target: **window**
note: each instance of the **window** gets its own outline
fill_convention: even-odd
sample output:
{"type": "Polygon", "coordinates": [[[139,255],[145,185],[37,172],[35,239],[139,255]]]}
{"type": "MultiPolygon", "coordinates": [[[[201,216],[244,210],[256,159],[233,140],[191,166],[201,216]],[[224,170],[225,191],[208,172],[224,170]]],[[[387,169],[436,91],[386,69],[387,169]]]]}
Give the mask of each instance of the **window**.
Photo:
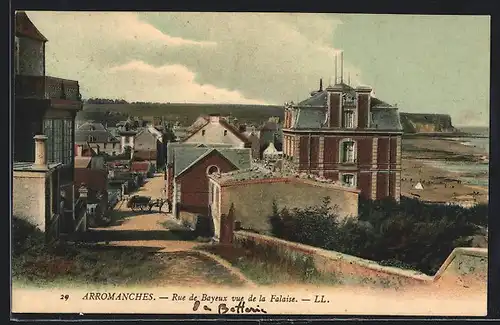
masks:
{"type": "Polygon", "coordinates": [[[95,137],[90,135],[89,137],[88,135],[88,142],[94,142],[96,140],[95,137]]]}
{"type": "Polygon", "coordinates": [[[344,128],[354,128],[355,126],[355,115],[354,111],[350,110],[344,110],[343,117],[343,122],[342,124],[344,128]]]}
{"type": "Polygon", "coordinates": [[[205,130],[202,130],[202,136],[206,135],[205,134],[205,130]]]}
{"type": "Polygon", "coordinates": [[[224,130],[224,136],[228,135],[227,134],[227,130],[224,130]]]}
{"type": "Polygon", "coordinates": [[[353,163],[356,161],[355,148],[355,142],[351,140],[346,140],[341,143],[341,162],[344,163],[353,163]]]}
{"type": "Polygon", "coordinates": [[[345,186],[354,187],[356,186],[355,177],[355,175],[351,174],[343,174],[342,177],[342,182],[345,186]]]}
{"type": "Polygon", "coordinates": [[[210,175],[214,173],[218,173],[219,172],[219,168],[217,166],[213,165],[207,168],[207,175],[210,175]]]}
{"type": "Polygon", "coordinates": [[[49,162],[60,162],[64,164],[70,164],[73,158],[73,121],[70,119],[46,119],[43,123],[43,132],[48,137],[47,142],[47,158],[49,162]]]}

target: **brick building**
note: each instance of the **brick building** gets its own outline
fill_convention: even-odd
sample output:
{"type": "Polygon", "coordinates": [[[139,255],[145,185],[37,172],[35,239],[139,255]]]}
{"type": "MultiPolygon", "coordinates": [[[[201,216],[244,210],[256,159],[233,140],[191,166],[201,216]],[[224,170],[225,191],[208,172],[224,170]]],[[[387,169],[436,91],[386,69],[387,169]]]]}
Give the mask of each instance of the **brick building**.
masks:
{"type": "Polygon", "coordinates": [[[244,148],[233,148],[225,146],[214,147],[202,145],[195,146],[188,144],[169,144],[170,148],[167,162],[166,183],[166,189],[167,197],[173,204],[173,213],[178,214],[181,210],[206,215],[208,212],[208,175],[215,172],[225,172],[250,167],[251,159],[251,154],[250,149],[244,148]]]}
{"type": "Polygon", "coordinates": [[[286,104],[283,133],[284,155],[296,171],[316,174],[332,180],[338,180],[347,185],[361,190],[361,197],[374,200],[389,197],[400,200],[401,154],[401,145],[402,129],[398,109],[372,96],[370,87],[360,87],[354,88],[341,81],[323,90],[321,82],[319,90],[311,93],[311,97],[297,104],[286,104]]]}

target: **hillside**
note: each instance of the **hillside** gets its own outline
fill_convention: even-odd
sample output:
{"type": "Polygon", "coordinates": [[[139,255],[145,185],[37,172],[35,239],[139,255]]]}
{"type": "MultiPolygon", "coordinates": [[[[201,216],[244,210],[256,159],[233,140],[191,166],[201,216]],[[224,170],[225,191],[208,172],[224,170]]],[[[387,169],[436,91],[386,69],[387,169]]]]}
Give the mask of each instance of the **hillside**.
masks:
{"type": "Polygon", "coordinates": [[[162,116],[167,120],[177,120],[184,125],[190,125],[198,116],[206,114],[217,113],[224,115],[232,115],[242,122],[259,124],[266,120],[272,116],[277,116],[283,118],[284,112],[282,106],[247,105],[229,104],[167,104],[160,103],[156,104],[85,104],[83,111],[78,113],[77,119],[84,120],[91,119],[110,123],[125,119],[128,115],[137,116],[162,116]],[[110,111],[120,113],[121,116],[105,114],[103,112],[110,111]]]}
{"type": "Polygon", "coordinates": [[[445,132],[452,132],[457,131],[452,124],[451,117],[452,116],[445,114],[413,113],[405,113],[401,112],[400,115],[401,123],[406,134],[407,133],[419,133],[426,132],[424,133],[445,132]]]}
{"type": "MultiPolygon", "coordinates": [[[[172,103],[163,103],[119,104],[112,103],[108,104],[84,104],[84,109],[76,115],[78,120],[98,120],[110,124],[114,124],[119,121],[126,119],[128,115],[137,116],[162,116],[167,120],[179,121],[183,125],[189,125],[199,116],[204,114],[217,113],[224,115],[231,115],[237,118],[240,122],[255,124],[260,124],[272,116],[277,116],[283,119],[284,111],[282,106],[262,105],[222,104],[194,104],[172,103]]],[[[451,116],[444,114],[408,113],[401,112],[400,115],[403,128],[406,133],[424,133],[455,132],[456,128],[452,125],[451,116]]]]}

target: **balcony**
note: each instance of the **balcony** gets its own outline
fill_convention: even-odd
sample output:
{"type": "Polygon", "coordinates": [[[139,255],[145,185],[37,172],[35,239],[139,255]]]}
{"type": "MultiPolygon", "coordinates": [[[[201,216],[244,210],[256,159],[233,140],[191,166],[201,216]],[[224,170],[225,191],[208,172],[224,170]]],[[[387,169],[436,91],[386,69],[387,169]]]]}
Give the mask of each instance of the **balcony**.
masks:
{"type": "Polygon", "coordinates": [[[51,99],[77,101],[81,100],[78,81],[64,79],[46,76],[34,76],[16,75],[15,80],[15,95],[17,98],[38,99],[51,99]]]}

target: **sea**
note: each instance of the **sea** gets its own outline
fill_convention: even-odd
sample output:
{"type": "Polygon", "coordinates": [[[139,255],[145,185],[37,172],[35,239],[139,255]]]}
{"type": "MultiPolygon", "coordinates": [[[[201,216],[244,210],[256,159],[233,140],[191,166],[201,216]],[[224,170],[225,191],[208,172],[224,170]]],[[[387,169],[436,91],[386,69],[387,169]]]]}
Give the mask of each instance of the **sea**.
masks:
{"type": "MultiPolygon", "coordinates": [[[[488,180],[489,165],[487,162],[481,163],[448,161],[438,160],[427,161],[428,163],[435,167],[452,172],[459,173],[470,173],[470,175],[458,177],[463,183],[478,186],[488,187],[488,180]]],[[[483,152],[486,157],[489,157],[489,127],[464,127],[459,130],[472,135],[470,137],[450,138],[449,139],[461,142],[464,145],[473,146],[483,152]]]]}

